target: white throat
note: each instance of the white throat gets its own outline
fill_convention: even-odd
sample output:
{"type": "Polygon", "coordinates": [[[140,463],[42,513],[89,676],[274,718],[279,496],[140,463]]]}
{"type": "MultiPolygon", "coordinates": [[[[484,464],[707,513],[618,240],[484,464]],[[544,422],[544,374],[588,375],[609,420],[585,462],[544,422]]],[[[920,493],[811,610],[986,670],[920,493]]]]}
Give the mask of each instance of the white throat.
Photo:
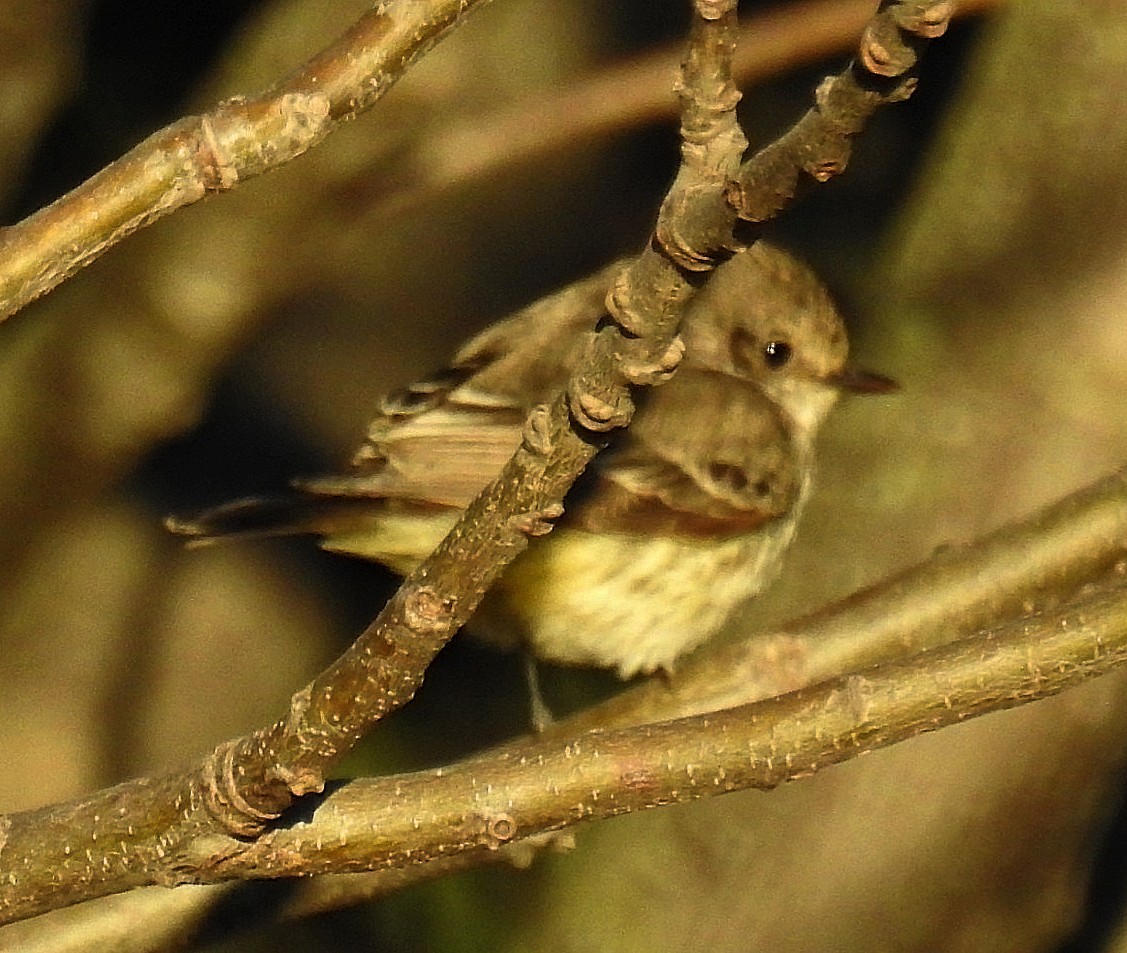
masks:
{"type": "Polygon", "coordinates": [[[795,439],[806,446],[812,444],[817,432],[831,411],[839,395],[837,389],[817,381],[791,378],[773,381],[767,391],[769,397],[776,401],[793,424],[795,439]]]}

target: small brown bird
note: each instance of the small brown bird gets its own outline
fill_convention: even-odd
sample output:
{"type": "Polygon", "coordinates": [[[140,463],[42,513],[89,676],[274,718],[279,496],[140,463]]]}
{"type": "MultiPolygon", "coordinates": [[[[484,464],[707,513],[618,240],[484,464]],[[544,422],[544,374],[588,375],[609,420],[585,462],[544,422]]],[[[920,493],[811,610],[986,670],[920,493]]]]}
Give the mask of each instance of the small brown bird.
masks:
{"type": "MultiPolygon", "coordinates": [[[[469,627],[492,642],[525,646],[544,661],[613,667],[624,677],[665,668],[718,631],[734,610],[773,580],[811,488],[815,435],[842,390],[880,394],[896,387],[885,377],[846,369],[847,337],[839,312],[814,274],[787,253],[761,242],[720,266],[690,304],[681,328],[687,354],[669,383],[640,392],[634,421],[596,459],[565,500],[565,513],[549,535],[532,540],[490,593],[469,627]]],[[[405,574],[434,548],[461,512],[518,448],[526,414],[564,387],[585,336],[605,314],[604,297],[617,264],[487,328],[462,348],[447,371],[386,398],[347,474],[297,482],[291,499],[234,501],[186,521],[169,519],[170,530],[202,540],[231,535],[314,533],[324,548],[369,558],[405,574]]]]}

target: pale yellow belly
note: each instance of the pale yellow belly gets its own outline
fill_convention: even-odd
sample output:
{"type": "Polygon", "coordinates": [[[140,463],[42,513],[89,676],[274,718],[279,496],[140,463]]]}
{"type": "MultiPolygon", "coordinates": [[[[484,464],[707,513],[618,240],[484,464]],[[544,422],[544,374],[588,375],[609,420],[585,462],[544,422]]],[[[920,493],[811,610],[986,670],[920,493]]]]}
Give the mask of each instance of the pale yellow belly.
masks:
{"type": "Polygon", "coordinates": [[[698,541],[595,534],[562,528],[532,547],[511,566],[491,596],[481,620],[496,638],[500,626],[528,644],[539,658],[560,663],[613,667],[624,677],[672,667],[674,660],[716,634],[736,609],[775,577],[781,556],[793,536],[795,520],[780,520],[752,534],[722,540],[698,541]]]}
{"type": "MultiPolygon", "coordinates": [[[[537,657],[550,662],[615,668],[623,678],[671,667],[676,659],[715,635],[737,608],[772,582],[794,531],[798,506],[790,518],[777,520],[751,534],[720,540],[692,540],[621,535],[599,535],[563,528],[536,540],[506,571],[468,627],[470,632],[504,648],[529,647],[537,657]]],[[[406,574],[452,525],[457,513],[436,514],[431,520],[381,518],[378,531],[336,536],[322,542],[328,548],[375,558],[406,574]]]]}

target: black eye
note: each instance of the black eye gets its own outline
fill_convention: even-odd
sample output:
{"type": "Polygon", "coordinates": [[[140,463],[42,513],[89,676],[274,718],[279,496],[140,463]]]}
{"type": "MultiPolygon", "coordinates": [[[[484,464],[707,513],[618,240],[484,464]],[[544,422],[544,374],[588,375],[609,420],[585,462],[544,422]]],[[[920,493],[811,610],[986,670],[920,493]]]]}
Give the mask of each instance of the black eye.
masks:
{"type": "Polygon", "coordinates": [[[768,367],[772,369],[779,369],[788,363],[792,355],[792,349],[790,345],[784,341],[770,341],[763,347],[763,356],[768,367]]]}

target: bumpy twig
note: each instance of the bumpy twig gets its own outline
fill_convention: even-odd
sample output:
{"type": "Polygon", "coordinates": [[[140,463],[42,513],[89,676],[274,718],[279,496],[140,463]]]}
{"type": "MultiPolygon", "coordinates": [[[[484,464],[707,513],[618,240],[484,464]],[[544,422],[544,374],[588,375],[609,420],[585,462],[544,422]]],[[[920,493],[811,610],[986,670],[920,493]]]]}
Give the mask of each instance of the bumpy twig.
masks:
{"type": "MultiPolygon", "coordinates": [[[[497,479],[474,501],[441,545],[408,579],[372,624],[340,659],[293,699],[289,716],[271,727],[217,749],[201,776],[204,803],[229,831],[244,835],[257,833],[298,797],[322,789],[326,770],[358,741],[377,721],[411,699],[433,657],[469,617],[488,588],[531,537],[549,530],[568,488],[600,447],[606,432],[628,422],[632,407],[628,386],[655,382],[674,370],[683,348],[674,336],[680,312],[692,289],[664,259],[665,280],[654,279],[634,301],[651,307],[619,317],[625,327],[609,325],[598,334],[567,389],[549,406],[537,408],[526,422],[523,443],[497,479]]],[[[722,187],[723,178],[703,167],[717,164],[717,154],[731,152],[729,144],[709,145],[721,130],[730,130],[736,95],[730,84],[731,31],[735,14],[729,9],[721,18],[698,16],[683,74],[686,124],[694,138],[685,148],[686,175],[672,190],[695,188],[710,175],[714,192],[722,187]]]]}
{"type": "Polygon", "coordinates": [[[757,225],[769,220],[794,199],[801,187],[813,182],[824,182],[846,169],[853,139],[863,130],[872,114],[882,106],[908,99],[916,87],[914,71],[925,43],[944,34],[954,10],[953,0],[911,0],[907,2],[883,1],[880,10],[864,31],[856,59],[842,73],[826,78],[817,89],[816,104],[792,129],[748,160],[729,190],[728,200],[742,221],[757,225]]]}
{"type": "Polygon", "coordinates": [[[410,65],[486,0],[431,0],[427,3],[404,2],[380,4],[358,20],[342,37],[272,89],[250,99],[238,98],[222,103],[206,115],[186,117],[152,135],[121,158],[48,207],[0,233],[0,321],[53,288],[128,235],[171,212],[290,161],[324,138],[335,126],[353,118],[380,99],[410,65]]]}
{"type": "MultiPolygon", "coordinates": [[[[409,164],[413,171],[412,181],[380,198],[382,215],[400,211],[457,183],[505,175],[505,170],[531,163],[645,124],[673,118],[673,106],[667,94],[668,77],[677,54],[664,47],[609,66],[589,76],[487,112],[457,120],[413,148],[409,164]]],[[[740,28],[733,67],[735,81],[745,89],[768,78],[848,50],[872,15],[872,0],[805,0],[753,11],[740,28]]],[[[1006,0],[961,0],[954,14],[968,17],[1002,5],[1006,0]]]]}
{"type": "Polygon", "coordinates": [[[718,200],[747,143],[734,114],[740,96],[731,79],[736,25],[735,2],[700,2],[691,29],[689,51],[683,64],[680,79],[682,158],[679,172],[661,208],[653,240],[617,277],[607,297],[607,309],[617,324],[605,326],[592,340],[584,367],[580,367],[569,386],[570,407],[578,422],[591,431],[603,432],[628,424],[633,407],[628,386],[658,384],[674,372],[684,351],[676,332],[680,316],[695,290],[690,273],[708,271],[737,247],[729,230],[710,233],[695,243],[681,239],[682,223],[699,204],[718,200]],[[596,377],[587,370],[598,366],[620,352],[621,375],[596,377]]]}

